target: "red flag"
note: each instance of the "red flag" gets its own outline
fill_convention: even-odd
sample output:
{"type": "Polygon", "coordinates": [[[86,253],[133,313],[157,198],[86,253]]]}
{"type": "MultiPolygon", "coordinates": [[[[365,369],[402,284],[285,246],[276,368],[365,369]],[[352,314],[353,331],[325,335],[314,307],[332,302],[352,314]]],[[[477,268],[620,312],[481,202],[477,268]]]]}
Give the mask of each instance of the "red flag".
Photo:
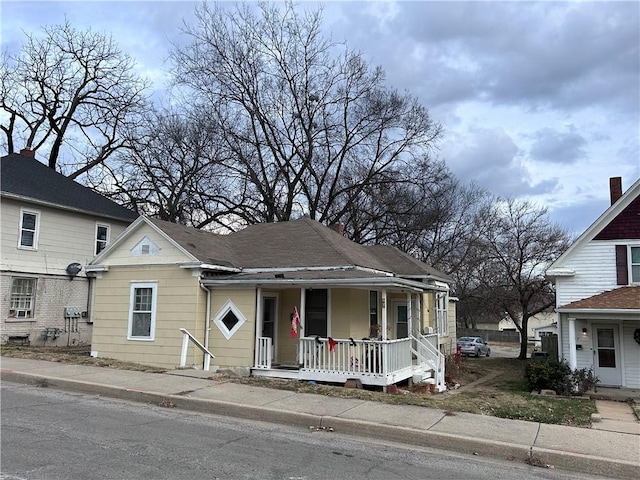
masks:
{"type": "Polygon", "coordinates": [[[293,338],[297,338],[298,331],[298,327],[300,324],[300,319],[298,314],[297,307],[294,307],[294,310],[292,315],[291,324],[291,337],[293,338]]]}
{"type": "Polygon", "coordinates": [[[328,337],[329,351],[332,352],[333,352],[337,343],[335,340],[330,337],[328,337]]]}

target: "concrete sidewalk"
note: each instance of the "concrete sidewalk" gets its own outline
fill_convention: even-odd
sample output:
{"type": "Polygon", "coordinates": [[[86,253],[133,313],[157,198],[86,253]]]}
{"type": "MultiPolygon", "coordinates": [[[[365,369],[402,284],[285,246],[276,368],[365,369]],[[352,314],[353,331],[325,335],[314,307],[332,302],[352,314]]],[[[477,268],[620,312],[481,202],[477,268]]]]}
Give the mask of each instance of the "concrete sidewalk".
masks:
{"type": "Polygon", "coordinates": [[[580,428],[545,424],[463,413],[447,414],[441,410],[416,406],[394,405],[354,399],[345,399],[244,385],[193,377],[182,371],[159,374],[5,357],[0,357],[0,378],[5,381],[44,386],[134,401],[168,405],[182,409],[304,427],[331,427],[336,433],[368,437],[515,461],[528,461],[535,465],[545,465],[614,478],[640,478],[640,424],[634,419],[623,420],[625,431],[608,431],[604,421],[599,424],[599,429],[580,428]]]}

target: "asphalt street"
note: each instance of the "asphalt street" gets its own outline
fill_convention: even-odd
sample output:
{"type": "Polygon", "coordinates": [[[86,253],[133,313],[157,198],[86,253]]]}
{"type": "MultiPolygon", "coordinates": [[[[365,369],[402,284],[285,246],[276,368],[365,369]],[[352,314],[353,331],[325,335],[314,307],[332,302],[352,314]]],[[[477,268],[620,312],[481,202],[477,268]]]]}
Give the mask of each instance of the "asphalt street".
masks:
{"type": "Polygon", "coordinates": [[[327,431],[254,422],[109,399],[103,397],[57,391],[52,389],[3,382],[1,386],[1,478],[5,480],[178,479],[282,479],[293,480],[322,479],[423,479],[428,478],[519,479],[586,479],[603,478],[558,470],[544,469],[507,461],[500,461],[384,442],[368,441],[327,431]]]}

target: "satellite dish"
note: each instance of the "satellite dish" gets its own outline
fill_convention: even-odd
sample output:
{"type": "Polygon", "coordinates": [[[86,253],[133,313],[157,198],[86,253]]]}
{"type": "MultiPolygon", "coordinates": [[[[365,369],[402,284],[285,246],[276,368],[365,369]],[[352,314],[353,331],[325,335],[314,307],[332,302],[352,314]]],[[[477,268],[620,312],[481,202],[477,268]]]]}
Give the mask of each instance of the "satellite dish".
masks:
{"type": "Polygon", "coordinates": [[[66,271],[69,276],[71,277],[75,277],[82,269],[82,265],[79,263],[71,263],[66,267],[66,271]]]}

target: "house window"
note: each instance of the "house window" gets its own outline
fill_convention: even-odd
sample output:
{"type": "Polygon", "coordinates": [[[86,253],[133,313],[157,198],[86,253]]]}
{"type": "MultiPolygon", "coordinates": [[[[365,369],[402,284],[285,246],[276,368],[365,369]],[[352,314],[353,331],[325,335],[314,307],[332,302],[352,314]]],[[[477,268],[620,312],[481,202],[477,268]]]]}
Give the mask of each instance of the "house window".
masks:
{"type": "Polygon", "coordinates": [[[231,300],[230,298],[217,313],[214,317],[214,324],[216,324],[221,332],[225,337],[228,340],[234,335],[245,322],[246,318],[244,316],[231,300]]]}
{"type": "Polygon", "coordinates": [[[378,323],[378,296],[377,291],[370,291],[369,301],[370,319],[370,326],[377,325],[378,323]]]}
{"type": "Polygon", "coordinates": [[[110,227],[107,225],[101,224],[97,224],[96,227],[95,255],[97,255],[106,248],[109,241],[110,227]]]}
{"type": "Polygon", "coordinates": [[[328,333],[328,298],[327,289],[307,289],[305,296],[305,326],[306,332],[304,332],[305,336],[314,336],[327,337],[328,333]]]}
{"type": "Polygon", "coordinates": [[[157,296],[157,283],[136,283],[131,284],[131,291],[128,332],[128,339],[133,340],[144,340],[149,341],[154,339],[157,296]]]}
{"type": "Polygon", "coordinates": [[[640,247],[630,247],[631,271],[631,283],[640,283],[640,247]]]}
{"type": "Polygon", "coordinates": [[[39,212],[26,210],[21,210],[20,225],[18,245],[19,248],[37,250],[39,219],[39,212]]]}
{"type": "Polygon", "coordinates": [[[435,298],[435,306],[436,320],[437,332],[442,336],[446,336],[449,334],[448,323],[447,300],[447,293],[436,293],[435,298]]]}
{"type": "Polygon", "coordinates": [[[18,319],[27,318],[32,318],[35,303],[36,285],[36,278],[12,278],[9,317],[18,319]]]}

